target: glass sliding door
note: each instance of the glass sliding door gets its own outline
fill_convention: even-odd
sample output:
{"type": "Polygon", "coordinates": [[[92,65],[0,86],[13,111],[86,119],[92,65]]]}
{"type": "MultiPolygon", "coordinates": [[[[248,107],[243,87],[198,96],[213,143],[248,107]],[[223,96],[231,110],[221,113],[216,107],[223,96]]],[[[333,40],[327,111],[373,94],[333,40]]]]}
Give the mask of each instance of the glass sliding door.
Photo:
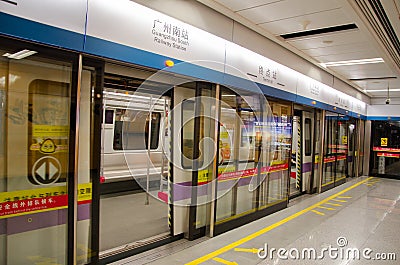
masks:
{"type": "Polygon", "coordinates": [[[375,176],[387,177],[391,178],[400,179],[400,121],[373,121],[372,124],[371,146],[370,169],[371,174],[375,176]]]}
{"type": "Polygon", "coordinates": [[[288,199],[288,186],[291,140],[291,118],[292,112],[291,105],[283,102],[272,100],[266,101],[263,95],[258,94],[244,93],[239,94],[232,89],[221,87],[221,110],[219,130],[219,160],[217,185],[216,218],[216,235],[285,207],[288,199]]]}
{"type": "MultiPolygon", "coordinates": [[[[267,170],[262,170],[262,174],[267,173],[268,183],[268,187],[269,187],[266,206],[278,203],[287,200],[290,175],[291,152],[292,142],[292,108],[291,104],[281,101],[268,99],[274,121],[274,136],[275,143],[271,143],[275,150],[273,153],[271,165],[267,166],[267,170]]],[[[267,139],[263,141],[263,145],[268,145],[267,139]]],[[[263,131],[268,130],[266,127],[263,131]]]]}
{"type": "MultiPolygon", "coordinates": [[[[61,52],[56,56],[39,47],[20,44],[14,41],[11,46],[0,46],[0,53],[12,55],[25,50],[26,56],[19,58],[1,56],[0,61],[0,98],[1,102],[0,123],[1,136],[0,142],[0,264],[37,264],[51,261],[54,264],[65,264],[73,261],[67,256],[68,242],[68,210],[68,180],[73,173],[74,163],[74,111],[74,71],[77,62],[70,56],[61,57],[61,52]]],[[[6,40],[2,44],[7,45],[6,40]]]]}
{"type": "Polygon", "coordinates": [[[359,135],[358,142],[359,140],[358,151],[358,164],[357,162],[358,168],[358,176],[363,176],[364,172],[363,171],[364,153],[365,132],[365,121],[360,119],[359,122],[359,135]]]}
{"type": "Polygon", "coordinates": [[[347,168],[348,142],[348,117],[339,114],[337,124],[337,138],[335,150],[336,160],[335,182],[335,186],[339,182],[345,181],[347,168]]]}
{"type": "Polygon", "coordinates": [[[348,171],[349,140],[349,125],[351,124],[349,121],[349,117],[327,111],[325,118],[325,128],[324,147],[323,166],[322,187],[322,191],[324,191],[345,182],[348,171]]]}

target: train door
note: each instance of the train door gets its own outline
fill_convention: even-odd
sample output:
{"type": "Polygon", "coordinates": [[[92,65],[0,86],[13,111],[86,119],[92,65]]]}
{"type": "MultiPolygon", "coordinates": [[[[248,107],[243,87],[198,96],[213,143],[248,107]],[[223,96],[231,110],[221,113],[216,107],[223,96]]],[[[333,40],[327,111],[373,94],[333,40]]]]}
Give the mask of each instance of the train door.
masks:
{"type": "Polygon", "coordinates": [[[314,142],[314,113],[309,111],[296,109],[294,113],[293,122],[293,131],[292,154],[292,169],[289,188],[291,197],[307,192],[311,192],[314,188],[313,174],[314,172],[314,162],[315,156],[313,151],[315,147],[314,142]]]}

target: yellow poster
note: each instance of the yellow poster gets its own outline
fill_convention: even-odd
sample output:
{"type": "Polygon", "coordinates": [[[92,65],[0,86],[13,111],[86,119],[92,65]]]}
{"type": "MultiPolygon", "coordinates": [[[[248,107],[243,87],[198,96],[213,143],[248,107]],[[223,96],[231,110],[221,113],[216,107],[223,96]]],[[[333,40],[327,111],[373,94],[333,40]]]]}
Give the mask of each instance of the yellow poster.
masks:
{"type": "Polygon", "coordinates": [[[385,146],[386,147],[388,143],[388,138],[381,138],[381,146],[385,146]]]}
{"type": "Polygon", "coordinates": [[[342,136],[342,144],[347,144],[348,143],[348,139],[347,136],[342,136]]]}

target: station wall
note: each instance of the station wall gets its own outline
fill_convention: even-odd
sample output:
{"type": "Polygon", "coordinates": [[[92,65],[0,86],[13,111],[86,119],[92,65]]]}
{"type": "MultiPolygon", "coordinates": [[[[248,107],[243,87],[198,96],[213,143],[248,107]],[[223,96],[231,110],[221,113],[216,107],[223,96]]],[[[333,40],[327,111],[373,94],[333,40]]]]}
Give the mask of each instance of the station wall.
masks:
{"type": "Polygon", "coordinates": [[[158,11],[185,22],[189,24],[246,48],[277,62],[327,85],[369,104],[370,98],[329,73],[309,62],[271,40],[263,36],[243,25],[194,0],[150,0],[133,0],[142,5],[158,11]]]}

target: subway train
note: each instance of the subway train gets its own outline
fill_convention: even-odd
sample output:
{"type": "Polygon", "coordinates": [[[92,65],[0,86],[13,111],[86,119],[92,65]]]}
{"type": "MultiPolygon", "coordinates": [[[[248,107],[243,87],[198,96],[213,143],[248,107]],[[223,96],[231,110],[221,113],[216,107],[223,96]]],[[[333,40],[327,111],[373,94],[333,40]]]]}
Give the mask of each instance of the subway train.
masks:
{"type": "MultiPolygon", "coordinates": [[[[144,190],[148,191],[150,187],[154,188],[154,185],[161,185],[160,189],[164,189],[163,188],[168,170],[168,159],[167,155],[169,142],[167,122],[167,114],[169,110],[170,99],[166,96],[160,97],[145,93],[141,94],[131,90],[123,90],[115,88],[115,76],[113,84],[110,78],[106,79],[103,94],[102,152],[101,154],[102,162],[102,174],[100,180],[102,184],[101,189],[103,194],[117,191],[136,190],[144,190]]],[[[124,89],[129,89],[126,85],[124,89]]],[[[123,82],[127,82],[126,78],[123,82]]]]}

